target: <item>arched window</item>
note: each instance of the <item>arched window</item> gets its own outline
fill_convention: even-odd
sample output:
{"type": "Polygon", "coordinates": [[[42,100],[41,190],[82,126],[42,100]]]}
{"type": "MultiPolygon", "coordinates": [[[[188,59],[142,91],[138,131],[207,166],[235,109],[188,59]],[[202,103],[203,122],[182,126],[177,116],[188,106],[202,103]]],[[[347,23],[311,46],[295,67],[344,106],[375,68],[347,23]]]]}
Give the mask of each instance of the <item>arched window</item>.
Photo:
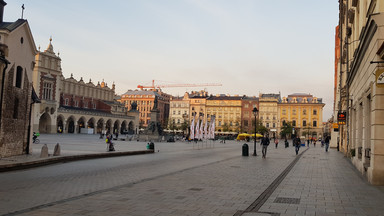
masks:
{"type": "Polygon", "coordinates": [[[23,71],[22,67],[18,66],[17,68],[16,77],[16,81],[15,86],[19,88],[21,88],[22,82],[22,77],[23,71]]]}

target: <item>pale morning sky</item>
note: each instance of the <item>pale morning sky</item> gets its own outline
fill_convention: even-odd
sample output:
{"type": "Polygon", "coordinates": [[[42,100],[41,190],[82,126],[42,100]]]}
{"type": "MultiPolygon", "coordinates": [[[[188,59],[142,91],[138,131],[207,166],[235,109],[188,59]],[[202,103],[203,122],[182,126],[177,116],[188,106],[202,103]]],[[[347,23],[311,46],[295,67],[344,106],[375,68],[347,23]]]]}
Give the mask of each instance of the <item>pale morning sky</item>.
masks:
{"type": "Polygon", "coordinates": [[[186,88],[163,88],[164,92],[174,95],[182,95],[187,91],[206,89],[210,94],[222,94],[258,96],[259,93],[281,93],[282,97],[294,93],[309,93],[324,100],[324,122],[332,115],[333,100],[335,27],[338,21],[338,2],[334,0],[146,0],[113,0],[109,1],[79,0],[8,0],[4,13],[4,21],[15,21],[21,17],[21,5],[25,4],[24,17],[29,22],[37,48],[46,49],[51,35],[54,52],[60,52],[63,74],[67,79],[72,72],[77,81],[82,77],[87,82],[91,79],[95,84],[103,79],[111,86],[115,81],[117,94],[121,94],[130,89],[135,89],[138,84],[150,84],[153,78],[157,84],[178,84],[221,83],[222,86],[186,88]]]}

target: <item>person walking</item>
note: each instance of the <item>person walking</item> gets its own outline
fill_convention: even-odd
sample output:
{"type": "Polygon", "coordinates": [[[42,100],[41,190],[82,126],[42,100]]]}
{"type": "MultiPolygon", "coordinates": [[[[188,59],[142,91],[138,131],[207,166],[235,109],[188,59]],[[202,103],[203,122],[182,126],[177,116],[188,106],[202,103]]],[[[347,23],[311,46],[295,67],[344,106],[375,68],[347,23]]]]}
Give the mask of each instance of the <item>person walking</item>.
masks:
{"type": "Polygon", "coordinates": [[[284,142],[285,144],[285,148],[288,148],[289,146],[289,144],[287,139],[286,137],[284,142]]]}
{"type": "Polygon", "coordinates": [[[274,140],[275,146],[276,150],[277,149],[279,141],[276,137],[274,140]]]}
{"type": "Polygon", "coordinates": [[[327,137],[325,139],[325,148],[326,152],[328,152],[329,144],[329,142],[331,138],[328,134],[327,137]]]}
{"type": "Polygon", "coordinates": [[[293,142],[295,146],[295,150],[297,156],[300,148],[301,142],[301,141],[299,137],[297,136],[298,137],[294,138],[293,142]]]}
{"type": "Polygon", "coordinates": [[[266,135],[262,138],[261,142],[262,146],[262,157],[265,158],[266,158],[267,150],[268,145],[270,144],[270,140],[268,136],[266,135]]]}

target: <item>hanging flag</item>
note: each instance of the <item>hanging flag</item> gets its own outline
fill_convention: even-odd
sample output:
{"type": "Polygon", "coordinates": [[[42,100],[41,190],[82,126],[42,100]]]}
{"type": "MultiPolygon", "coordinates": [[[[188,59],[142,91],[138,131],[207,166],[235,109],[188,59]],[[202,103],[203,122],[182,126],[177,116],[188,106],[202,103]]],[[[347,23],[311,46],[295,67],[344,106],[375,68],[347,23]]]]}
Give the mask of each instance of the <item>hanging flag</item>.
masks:
{"type": "Polygon", "coordinates": [[[207,121],[208,123],[207,119],[205,122],[204,131],[204,139],[208,139],[207,128],[208,130],[208,125],[207,121]]]}
{"type": "Polygon", "coordinates": [[[213,116],[213,119],[211,121],[211,139],[215,139],[215,116],[213,116]]]}
{"type": "Polygon", "coordinates": [[[190,140],[193,140],[194,138],[194,123],[195,119],[193,118],[191,122],[190,129],[190,140]]]}
{"type": "Polygon", "coordinates": [[[199,139],[199,130],[200,132],[199,128],[200,124],[199,126],[199,117],[198,117],[195,129],[195,134],[194,138],[197,139],[199,139]]]}
{"type": "Polygon", "coordinates": [[[204,123],[202,119],[200,127],[199,139],[203,139],[204,124],[204,123]]]}

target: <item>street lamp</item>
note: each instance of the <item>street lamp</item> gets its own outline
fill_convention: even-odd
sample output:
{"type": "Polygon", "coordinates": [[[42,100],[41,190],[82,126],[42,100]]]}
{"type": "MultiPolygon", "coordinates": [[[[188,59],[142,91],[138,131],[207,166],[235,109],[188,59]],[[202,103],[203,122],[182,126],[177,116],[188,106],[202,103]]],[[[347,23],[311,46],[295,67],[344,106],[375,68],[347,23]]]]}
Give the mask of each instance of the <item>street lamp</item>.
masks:
{"type": "Polygon", "coordinates": [[[255,106],[252,111],[253,111],[253,112],[255,116],[255,130],[254,145],[254,151],[253,156],[257,156],[256,150],[256,146],[257,130],[257,115],[258,109],[255,107],[257,106],[255,106]]]}

